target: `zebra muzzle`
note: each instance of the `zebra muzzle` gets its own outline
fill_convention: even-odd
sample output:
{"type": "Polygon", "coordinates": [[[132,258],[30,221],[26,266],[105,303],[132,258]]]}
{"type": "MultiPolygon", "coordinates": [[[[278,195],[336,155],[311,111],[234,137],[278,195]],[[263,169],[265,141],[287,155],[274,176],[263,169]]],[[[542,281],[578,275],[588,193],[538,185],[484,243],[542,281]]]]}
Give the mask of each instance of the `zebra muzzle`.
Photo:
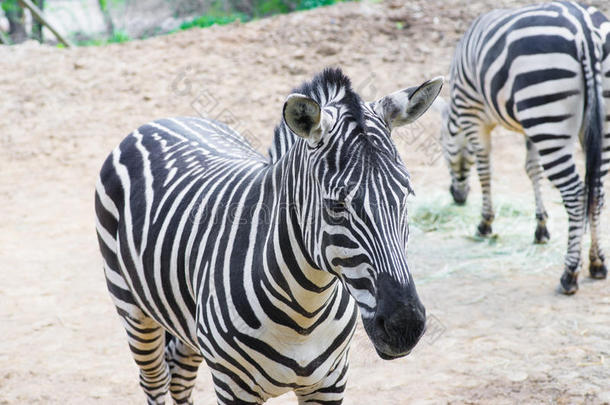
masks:
{"type": "Polygon", "coordinates": [[[388,276],[380,275],[377,281],[377,306],[374,316],[363,321],[366,330],[379,356],[383,359],[394,359],[408,355],[419,341],[425,331],[426,319],[426,311],[418,296],[413,283],[401,284],[388,276]]]}

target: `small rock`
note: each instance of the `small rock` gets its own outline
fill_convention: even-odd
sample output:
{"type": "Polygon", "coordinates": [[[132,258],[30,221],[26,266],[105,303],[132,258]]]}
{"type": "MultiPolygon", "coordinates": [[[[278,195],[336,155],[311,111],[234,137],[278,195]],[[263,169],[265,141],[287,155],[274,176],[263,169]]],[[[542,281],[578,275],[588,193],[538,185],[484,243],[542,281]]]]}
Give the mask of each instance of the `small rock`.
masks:
{"type": "Polygon", "coordinates": [[[287,64],[283,64],[283,68],[293,75],[298,75],[306,73],[306,69],[305,69],[301,66],[293,63],[289,63],[287,64]]]}
{"type": "Polygon", "coordinates": [[[330,45],[326,44],[321,46],[317,49],[317,53],[320,55],[325,56],[329,56],[336,55],[339,51],[339,49],[330,45]]]}

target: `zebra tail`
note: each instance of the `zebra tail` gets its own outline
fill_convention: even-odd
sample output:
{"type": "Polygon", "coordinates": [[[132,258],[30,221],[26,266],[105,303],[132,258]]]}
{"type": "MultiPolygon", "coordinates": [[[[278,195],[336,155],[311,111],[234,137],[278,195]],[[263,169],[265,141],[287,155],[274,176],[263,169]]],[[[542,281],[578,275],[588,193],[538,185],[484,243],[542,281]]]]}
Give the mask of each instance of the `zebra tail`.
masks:
{"type": "MultiPolygon", "coordinates": [[[[594,208],[597,193],[600,187],[602,154],[602,144],[604,121],[604,103],[603,101],[600,72],[596,65],[599,65],[599,60],[594,51],[591,49],[588,66],[583,66],[586,85],[586,98],[585,123],[584,144],[586,160],[585,189],[585,223],[588,221],[589,215],[594,208]]],[[[595,47],[599,46],[598,43],[593,42],[595,47]]],[[[595,40],[593,34],[591,40],[595,40]]]]}

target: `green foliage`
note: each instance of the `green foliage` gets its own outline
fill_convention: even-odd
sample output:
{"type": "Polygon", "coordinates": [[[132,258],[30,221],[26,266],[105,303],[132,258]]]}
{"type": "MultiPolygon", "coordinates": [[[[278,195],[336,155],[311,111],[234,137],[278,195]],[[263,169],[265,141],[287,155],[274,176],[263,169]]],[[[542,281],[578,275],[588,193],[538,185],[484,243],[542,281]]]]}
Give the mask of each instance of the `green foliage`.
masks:
{"type": "MultiPolygon", "coordinates": [[[[246,3],[249,7],[243,7],[247,12],[233,8],[231,11],[227,11],[227,2],[222,0],[216,0],[211,3],[207,14],[200,16],[188,21],[183,22],[178,29],[172,32],[194,28],[204,28],[216,25],[225,25],[236,21],[247,22],[252,20],[277,14],[282,14],[300,10],[306,10],[347,1],[359,1],[357,0],[252,0],[246,3]]],[[[81,46],[96,46],[105,45],[111,43],[122,43],[132,39],[124,32],[114,32],[111,38],[106,39],[74,40],[75,44],[81,46]]],[[[98,0],[101,9],[104,10],[124,3],[126,0],[98,0]]],[[[15,2],[18,0],[5,0],[5,2],[15,2]]]]}
{"type": "Polygon", "coordinates": [[[19,8],[18,1],[16,0],[2,0],[4,1],[0,1],[0,3],[1,7],[4,12],[9,12],[17,10],[19,8]]]}
{"type": "Polygon", "coordinates": [[[248,21],[248,16],[241,14],[229,14],[227,15],[204,15],[196,18],[190,21],[186,21],[180,25],[180,30],[184,30],[196,27],[202,28],[209,27],[213,25],[221,25],[228,24],[237,20],[243,22],[248,21]]]}
{"type": "Polygon", "coordinates": [[[196,27],[203,28],[215,25],[224,25],[238,20],[242,22],[246,22],[255,19],[269,16],[277,14],[283,14],[298,10],[306,10],[352,0],[253,0],[251,3],[251,10],[248,14],[241,12],[227,12],[223,10],[222,2],[217,2],[213,3],[208,14],[196,18],[190,21],[182,23],[179,29],[184,30],[196,27]]]}
{"type": "MultiPolygon", "coordinates": [[[[98,2],[99,6],[102,11],[106,11],[108,10],[109,2],[108,0],[98,0],[98,2]]],[[[113,8],[114,7],[125,4],[125,0],[110,0],[110,4],[113,8]]]]}
{"type": "Polygon", "coordinates": [[[306,10],[315,8],[325,6],[331,5],[340,2],[342,2],[342,0],[300,0],[298,7],[297,5],[297,10],[306,10]]]}
{"type": "Polygon", "coordinates": [[[280,14],[287,13],[294,10],[288,2],[281,0],[265,0],[259,2],[255,1],[253,2],[254,10],[254,15],[258,17],[271,15],[276,14],[280,14]]]}
{"type": "Polygon", "coordinates": [[[122,31],[115,31],[112,36],[112,37],[107,40],[108,43],[122,43],[131,40],[131,39],[128,35],[128,34],[122,31]]]}
{"type": "MultiPolygon", "coordinates": [[[[90,39],[86,40],[74,41],[77,46],[100,46],[109,44],[114,43],[123,43],[132,40],[125,32],[121,31],[115,31],[112,37],[105,39],[90,39]]],[[[62,48],[61,44],[58,44],[57,47],[62,48]]]]}

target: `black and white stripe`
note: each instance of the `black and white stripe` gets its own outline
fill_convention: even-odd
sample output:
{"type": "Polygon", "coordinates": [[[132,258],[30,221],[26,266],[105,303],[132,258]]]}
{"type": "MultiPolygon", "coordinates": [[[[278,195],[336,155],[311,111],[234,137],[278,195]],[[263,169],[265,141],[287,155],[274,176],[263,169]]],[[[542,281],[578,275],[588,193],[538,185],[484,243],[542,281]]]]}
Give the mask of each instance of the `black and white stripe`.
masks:
{"type": "Polygon", "coordinates": [[[219,122],[196,118],[163,119],[144,125],[125,138],[103,164],[95,194],[98,236],[109,291],[125,326],[133,356],[140,369],[140,380],[149,403],[163,403],[168,389],[175,403],[190,403],[198,365],[205,359],[211,370],[219,404],[258,404],[292,389],[303,403],[340,404],[346,382],[348,348],[360,308],[365,327],[381,358],[396,358],[408,354],[425,330],[425,310],[419,299],[405,258],[408,229],[405,201],[411,190],[409,176],[390,137],[390,128],[414,120],[429,107],[443,84],[439,78],[393,94],[372,103],[363,103],[339,69],[329,69],[294,91],[284,106],[284,121],[277,127],[269,159],[255,152],[243,137],[219,122]]]}
{"type": "Polygon", "coordinates": [[[525,134],[527,150],[526,169],[535,190],[537,227],[535,241],[543,244],[549,237],[546,227],[547,214],[543,204],[539,185],[543,172],[560,192],[569,218],[568,245],[561,285],[565,293],[577,291],[577,277],[581,264],[581,241],[588,215],[592,233],[590,275],[596,278],[604,278],[607,272],[599,245],[599,216],[603,201],[602,178],[608,170],[610,159],[610,41],[608,20],[594,8],[587,9],[575,3],[562,1],[516,9],[495,10],[476,19],[457,45],[451,69],[450,103],[444,106],[444,120],[442,142],[452,177],[451,192],[456,202],[464,204],[468,191],[467,177],[470,166],[475,162],[483,193],[482,220],[477,229],[480,235],[490,235],[494,214],[490,191],[490,168],[491,130],[497,125],[525,134]],[[577,141],[581,142],[586,153],[586,182],[581,181],[574,162],[574,154],[577,141]]]}

